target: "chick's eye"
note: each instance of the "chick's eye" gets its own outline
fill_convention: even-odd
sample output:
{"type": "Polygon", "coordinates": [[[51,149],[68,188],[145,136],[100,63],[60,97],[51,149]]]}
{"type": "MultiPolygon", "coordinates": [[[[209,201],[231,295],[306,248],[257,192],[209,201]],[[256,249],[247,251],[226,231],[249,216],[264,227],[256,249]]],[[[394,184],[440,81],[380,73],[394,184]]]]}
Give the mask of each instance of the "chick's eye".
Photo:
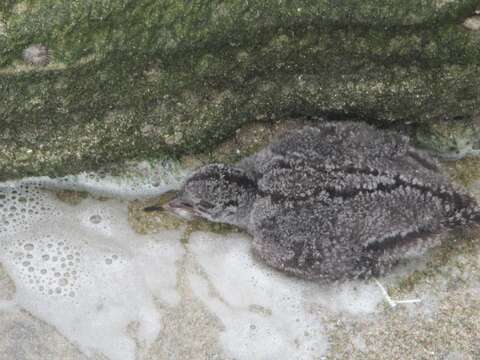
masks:
{"type": "Polygon", "coordinates": [[[206,209],[210,209],[214,207],[214,205],[204,200],[201,200],[198,205],[198,206],[206,209]]]}

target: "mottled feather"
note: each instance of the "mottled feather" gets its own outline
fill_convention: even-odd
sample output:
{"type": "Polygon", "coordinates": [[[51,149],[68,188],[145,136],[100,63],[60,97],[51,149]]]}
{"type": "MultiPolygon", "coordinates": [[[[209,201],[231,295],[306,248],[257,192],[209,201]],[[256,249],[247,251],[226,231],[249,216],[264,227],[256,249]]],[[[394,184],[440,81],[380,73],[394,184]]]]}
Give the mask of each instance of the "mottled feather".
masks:
{"type": "Polygon", "coordinates": [[[253,250],[257,256],[273,267],[303,278],[329,281],[383,273],[414,249],[422,251],[436,244],[437,235],[451,228],[480,221],[480,211],[472,197],[450,183],[442,173],[437,162],[427,154],[410,146],[408,138],[393,132],[379,130],[362,123],[341,122],[321,124],[287,132],[262,150],[238,163],[236,167],[214,164],[201,168],[187,180],[177,201],[189,204],[195,214],[213,221],[228,223],[244,228],[253,236],[253,250]]]}

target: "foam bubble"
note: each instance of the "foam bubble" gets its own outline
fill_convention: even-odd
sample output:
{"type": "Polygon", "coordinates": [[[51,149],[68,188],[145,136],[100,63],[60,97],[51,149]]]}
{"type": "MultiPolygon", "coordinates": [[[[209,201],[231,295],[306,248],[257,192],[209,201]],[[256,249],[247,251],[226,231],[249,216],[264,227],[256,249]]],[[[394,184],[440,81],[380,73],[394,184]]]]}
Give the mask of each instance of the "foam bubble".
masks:
{"type": "Polygon", "coordinates": [[[308,284],[297,279],[289,278],[255,262],[250,253],[250,241],[247,237],[235,235],[227,238],[216,237],[203,233],[196,233],[191,238],[190,248],[208,275],[208,281],[197,275],[190,275],[191,285],[196,295],[205,302],[208,308],[220,318],[226,327],[220,340],[229,355],[239,359],[265,358],[286,359],[310,359],[324,352],[328,346],[323,327],[316,315],[306,313],[303,292],[308,284]],[[217,294],[211,292],[208,286],[213,286],[217,294]]]}
{"type": "Polygon", "coordinates": [[[0,186],[0,235],[5,234],[12,234],[29,229],[34,224],[40,222],[49,217],[58,215],[59,213],[50,200],[43,192],[39,191],[39,184],[26,182],[16,186],[10,185],[0,186]]]}
{"type": "Polygon", "coordinates": [[[147,346],[155,340],[161,328],[161,312],[154,301],[159,301],[167,305],[174,305],[179,297],[176,293],[176,274],[172,269],[176,260],[183,255],[179,231],[170,231],[154,237],[135,234],[128,225],[126,203],[114,200],[99,202],[89,198],[76,206],[68,205],[58,200],[53,194],[41,190],[38,185],[23,185],[2,188],[2,215],[8,219],[8,224],[2,224],[0,235],[0,260],[16,286],[15,303],[41,319],[53,325],[65,336],[77,344],[84,353],[90,355],[101,353],[110,359],[135,359],[137,350],[136,344],[147,346]],[[129,324],[137,324],[133,337],[128,333],[129,324]]]}
{"type": "Polygon", "coordinates": [[[352,281],[334,286],[323,286],[280,273],[255,260],[251,252],[249,237],[236,234],[226,236],[216,236],[206,233],[195,233],[190,237],[189,248],[205,272],[206,277],[198,274],[190,274],[189,279],[194,292],[223,323],[225,328],[221,336],[221,341],[227,353],[237,359],[267,358],[284,359],[309,359],[320,358],[328,349],[326,332],[322,324],[324,312],[357,315],[368,314],[376,311],[379,303],[383,301],[382,294],[375,285],[352,281]]]}
{"type": "MultiPolygon", "coordinates": [[[[179,163],[172,160],[166,160],[155,163],[144,162],[127,164],[122,170],[122,175],[113,175],[107,172],[101,173],[85,172],[75,175],[70,175],[59,178],[40,177],[28,178],[18,181],[5,182],[4,184],[15,187],[20,186],[48,188],[52,189],[63,190],[85,191],[97,196],[114,197],[124,199],[135,199],[158,195],[170,190],[178,188],[192,169],[182,167],[179,163]]],[[[3,198],[0,192],[0,203],[3,198]]]]}

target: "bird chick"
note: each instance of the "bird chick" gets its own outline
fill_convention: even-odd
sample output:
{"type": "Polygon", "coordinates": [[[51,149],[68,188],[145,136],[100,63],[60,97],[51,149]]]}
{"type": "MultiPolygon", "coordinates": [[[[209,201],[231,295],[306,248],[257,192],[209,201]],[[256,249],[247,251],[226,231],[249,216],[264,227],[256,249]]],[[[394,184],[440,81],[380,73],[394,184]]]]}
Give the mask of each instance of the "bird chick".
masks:
{"type": "Polygon", "coordinates": [[[441,172],[436,162],[427,154],[412,147],[407,137],[391,132],[379,130],[362,123],[343,122],[321,124],[287,132],[262,150],[233,166],[213,164],[202,167],[187,179],[177,198],[167,205],[168,209],[180,215],[188,214],[241,227],[252,235],[254,254],[276,269],[307,279],[328,281],[382,274],[401,259],[407,257],[413,252],[423,252],[436,244],[437,235],[449,229],[480,221],[480,210],[472,197],[452,185],[441,172]]]}

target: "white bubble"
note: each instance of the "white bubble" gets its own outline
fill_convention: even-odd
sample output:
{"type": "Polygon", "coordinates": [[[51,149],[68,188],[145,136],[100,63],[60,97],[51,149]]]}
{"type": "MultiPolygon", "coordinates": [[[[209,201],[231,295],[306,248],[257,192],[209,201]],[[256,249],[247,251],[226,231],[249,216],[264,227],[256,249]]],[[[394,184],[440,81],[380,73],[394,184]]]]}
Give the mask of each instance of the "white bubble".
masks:
{"type": "MultiPolygon", "coordinates": [[[[155,301],[169,304],[176,293],[176,272],[171,271],[183,250],[179,240],[181,233],[177,231],[163,244],[171,250],[167,258],[161,261],[164,252],[146,250],[147,244],[155,240],[134,233],[127,221],[128,211],[126,203],[119,201],[100,201],[85,198],[79,205],[73,206],[60,201],[53,193],[41,190],[38,184],[30,187],[26,196],[26,188],[9,185],[5,190],[0,184],[0,194],[3,198],[0,209],[0,223],[7,222],[7,227],[0,225],[0,261],[15,283],[16,289],[15,301],[23,308],[42,320],[52,325],[67,338],[76,343],[85,354],[102,353],[107,359],[135,359],[136,343],[128,332],[129,323],[139,323],[138,332],[135,337],[146,346],[156,339],[161,328],[161,315],[155,301]],[[155,273],[146,275],[149,266],[155,266],[155,273]],[[168,287],[155,287],[161,283],[168,287]],[[101,311],[96,307],[101,303],[101,311]],[[103,334],[98,337],[91,334],[103,334]]],[[[52,184],[51,179],[44,182],[52,184]]]]}
{"type": "Polygon", "coordinates": [[[24,245],[24,249],[27,251],[32,251],[34,249],[34,245],[29,243],[24,245]]]}
{"type": "Polygon", "coordinates": [[[102,221],[102,217],[99,215],[92,215],[89,220],[94,224],[98,224],[102,221]]]}

